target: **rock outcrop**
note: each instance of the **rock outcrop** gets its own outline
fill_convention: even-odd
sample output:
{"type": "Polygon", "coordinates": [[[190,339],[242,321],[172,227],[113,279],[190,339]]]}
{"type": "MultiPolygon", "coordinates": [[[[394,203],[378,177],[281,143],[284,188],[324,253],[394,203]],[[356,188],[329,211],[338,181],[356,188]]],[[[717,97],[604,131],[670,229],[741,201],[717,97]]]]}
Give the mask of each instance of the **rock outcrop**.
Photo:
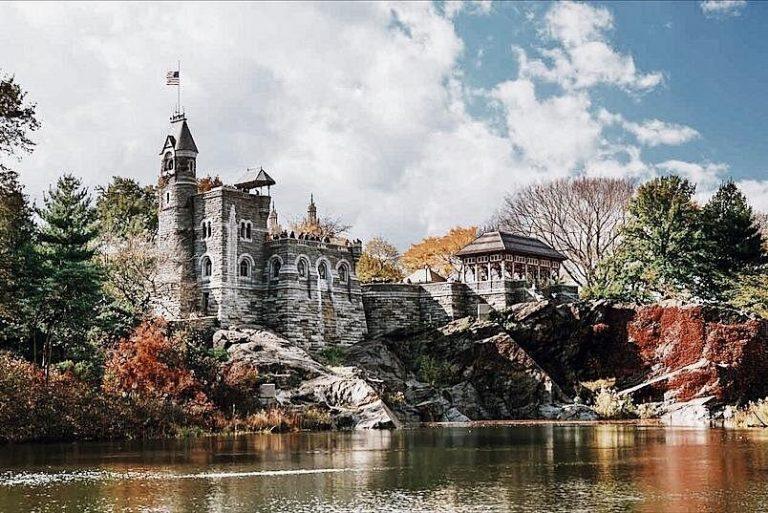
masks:
{"type": "Polygon", "coordinates": [[[458,320],[441,327],[397,331],[361,342],[347,349],[345,368],[329,368],[283,338],[267,331],[245,330],[218,331],[214,344],[228,349],[231,368],[257,369],[259,375],[279,387],[278,401],[291,407],[318,406],[330,412],[338,427],[364,428],[392,426],[399,422],[491,420],[516,419],[591,420],[597,417],[588,405],[592,395],[583,383],[598,380],[612,380],[621,395],[630,395],[635,402],[654,403],[653,409],[667,424],[708,425],[725,404],[738,404],[768,396],[768,321],[723,307],[666,303],[638,306],[601,301],[564,303],[542,301],[517,305],[484,321],[458,320]]]}
{"type": "Polygon", "coordinates": [[[260,381],[276,384],[278,389],[276,400],[282,407],[299,410],[311,406],[328,411],[336,428],[361,429],[384,428],[396,427],[396,421],[374,389],[362,379],[355,375],[354,369],[332,369],[321,364],[310,356],[307,352],[269,331],[244,329],[240,330],[221,330],[214,335],[214,346],[221,348],[226,348],[229,356],[228,366],[251,369],[258,373],[260,381]]]}
{"type": "Polygon", "coordinates": [[[646,379],[650,380],[667,375],[668,379],[658,380],[649,386],[645,395],[662,395],[665,400],[685,401],[711,396],[723,403],[740,403],[768,395],[768,323],[764,320],[722,307],[667,303],[640,307],[628,327],[628,336],[648,372],[646,379]]]}
{"type": "Polygon", "coordinates": [[[536,418],[542,417],[539,406],[570,401],[548,374],[499,325],[492,322],[474,322],[464,318],[441,328],[398,332],[357,344],[350,349],[347,362],[362,369],[364,377],[378,389],[392,409],[404,422],[536,418]]]}
{"type": "Polygon", "coordinates": [[[581,301],[564,304],[544,302],[520,304],[497,316],[504,328],[544,369],[568,393],[581,393],[580,383],[600,379],[615,379],[617,388],[633,395],[636,401],[683,402],[701,398],[713,397],[709,402],[738,404],[768,395],[768,321],[723,306],[684,304],[669,302],[640,306],[635,306],[604,301],[581,301]]]}

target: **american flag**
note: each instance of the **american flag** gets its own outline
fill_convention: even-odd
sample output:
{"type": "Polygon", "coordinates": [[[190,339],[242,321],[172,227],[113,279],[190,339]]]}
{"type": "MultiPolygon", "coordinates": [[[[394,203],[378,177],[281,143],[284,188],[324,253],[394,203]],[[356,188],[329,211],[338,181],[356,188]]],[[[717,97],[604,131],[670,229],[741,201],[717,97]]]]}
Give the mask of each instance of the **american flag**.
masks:
{"type": "Polygon", "coordinates": [[[180,83],[180,80],[179,71],[169,71],[166,76],[166,81],[167,85],[177,85],[177,87],[180,83]]]}

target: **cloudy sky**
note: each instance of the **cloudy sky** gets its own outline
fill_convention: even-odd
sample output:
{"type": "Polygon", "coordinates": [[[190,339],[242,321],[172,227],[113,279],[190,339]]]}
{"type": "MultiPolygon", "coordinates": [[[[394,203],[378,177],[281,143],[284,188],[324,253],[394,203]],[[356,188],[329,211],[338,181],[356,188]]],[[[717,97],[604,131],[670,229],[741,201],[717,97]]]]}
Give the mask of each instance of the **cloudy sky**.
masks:
{"type": "Polygon", "coordinates": [[[451,226],[485,222],[506,192],[532,181],[575,174],[646,177],[675,171],[696,181],[702,198],[727,176],[738,181],[758,209],[768,209],[767,65],[768,2],[706,2],[630,3],[264,3],[0,4],[0,69],[15,76],[37,104],[43,127],[36,135],[37,151],[16,164],[32,198],[37,198],[62,171],[74,172],[90,186],[104,183],[113,175],[132,176],[146,184],[157,180],[159,154],[177,92],[164,84],[165,73],[181,61],[182,99],[199,149],[198,170],[232,181],[247,167],[262,166],[279,182],[272,192],[283,220],[301,215],[312,191],[322,213],[344,216],[354,226],[353,237],[387,236],[401,247],[428,234],[437,234],[451,226]]]}

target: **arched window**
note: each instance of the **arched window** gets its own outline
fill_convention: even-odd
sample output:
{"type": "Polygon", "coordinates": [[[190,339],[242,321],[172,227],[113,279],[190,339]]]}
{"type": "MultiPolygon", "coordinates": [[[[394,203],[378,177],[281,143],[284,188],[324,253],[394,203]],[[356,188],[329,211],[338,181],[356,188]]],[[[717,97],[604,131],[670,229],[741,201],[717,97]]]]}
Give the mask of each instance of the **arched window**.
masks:
{"type": "Polygon", "coordinates": [[[325,262],[321,262],[318,268],[318,275],[319,279],[326,280],[328,276],[328,270],[327,266],[325,262]]]}
{"type": "Polygon", "coordinates": [[[274,279],[278,279],[279,277],[280,272],[281,268],[281,263],[279,259],[275,258],[272,262],[271,267],[271,278],[274,279]]]}
{"type": "Polygon", "coordinates": [[[174,164],[173,157],[171,152],[167,152],[164,156],[165,165],[164,168],[167,171],[173,170],[174,164]]]}
{"type": "Polygon", "coordinates": [[[250,275],[250,264],[248,260],[247,259],[243,259],[240,263],[239,269],[239,273],[240,277],[249,277],[250,275]]]}
{"type": "Polygon", "coordinates": [[[206,257],[203,258],[202,263],[202,275],[205,277],[210,277],[212,273],[212,262],[210,258],[206,256],[206,257]]]}
{"type": "Polygon", "coordinates": [[[345,284],[348,282],[349,275],[348,274],[348,269],[346,265],[341,265],[338,269],[339,282],[345,284]]]}
{"type": "Polygon", "coordinates": [[[300,258],[297,264],[297,272],[300,279],[305,279],[307,276],[307,265],[305,260],[300,258]]]}

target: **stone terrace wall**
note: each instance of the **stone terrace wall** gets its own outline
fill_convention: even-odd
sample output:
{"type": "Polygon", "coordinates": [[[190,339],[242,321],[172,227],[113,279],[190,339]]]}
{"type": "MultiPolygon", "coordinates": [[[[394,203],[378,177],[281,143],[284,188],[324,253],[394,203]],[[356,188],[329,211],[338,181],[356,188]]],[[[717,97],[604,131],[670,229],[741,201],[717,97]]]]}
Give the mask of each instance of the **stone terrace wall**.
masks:
{"type": "Polygon", "coordinates": [[[456,319],[477,315],[478,304],[487,304],[498,310],[502,310],[514,304],[531,300],[525,288],[526,281],[503,281],[466,284],[457,282],[449,282],[418,284],[367,284],[362,287],[366,321],[368,325],[368,332],[372,337],[399,329],[428,325],[443,325],[456,319]]]}
{"type": "Polygon", "coordinates": [[[369,336],[378,336],[398,329],[415,327],[421,324],[421,286],[413,284],[367,284],[362,287],[362,298],[369,336]]]}

